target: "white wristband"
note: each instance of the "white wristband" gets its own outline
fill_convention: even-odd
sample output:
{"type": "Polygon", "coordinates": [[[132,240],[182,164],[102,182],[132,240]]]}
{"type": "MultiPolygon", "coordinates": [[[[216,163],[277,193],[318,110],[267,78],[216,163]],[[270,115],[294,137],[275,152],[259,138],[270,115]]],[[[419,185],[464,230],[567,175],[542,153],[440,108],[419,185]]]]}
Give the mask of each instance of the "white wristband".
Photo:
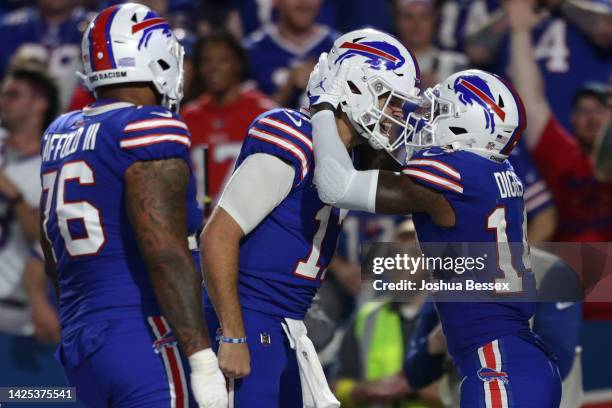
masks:
{"type": "Polygon", "coordinates": [[[215,373],[218,369],[218,362],[217,357],[211,348],[206,348],[195,353],[188,357],[188,359],[192,372],[200,372],[204,374],[211,374],[215,373]]]}

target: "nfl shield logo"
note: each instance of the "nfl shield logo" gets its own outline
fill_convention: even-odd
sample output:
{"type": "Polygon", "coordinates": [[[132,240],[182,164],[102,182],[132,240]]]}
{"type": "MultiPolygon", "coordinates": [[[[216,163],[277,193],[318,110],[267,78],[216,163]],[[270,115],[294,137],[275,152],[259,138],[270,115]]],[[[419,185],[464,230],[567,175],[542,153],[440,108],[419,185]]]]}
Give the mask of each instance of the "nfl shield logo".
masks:
{"type": "Polygon", "coordinates": [[[260,340],[262,345],[268,347],[266,346],[270,346],[271,343],[271,339],[269,334],[264,332],[262,333],[260,333],[260,340]]]}

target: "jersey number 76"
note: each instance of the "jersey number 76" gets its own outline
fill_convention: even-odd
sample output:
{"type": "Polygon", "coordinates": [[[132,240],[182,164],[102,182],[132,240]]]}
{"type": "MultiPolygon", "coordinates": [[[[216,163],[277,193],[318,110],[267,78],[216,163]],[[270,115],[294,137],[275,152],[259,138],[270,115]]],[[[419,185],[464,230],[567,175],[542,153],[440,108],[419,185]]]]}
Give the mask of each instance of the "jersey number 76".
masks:
{"type": "Polygon", "coordinates": [[[46,194],[44,209],[43,229],[47,239],[51,242],[47,229],[47,225],[51,216],[56,217],[59,230],[69,255],[73,257],[97,255],[106,241],[105,235],[99,211],[94,205],[87,201],[67,201],[65,195],[66,184],[73,181],[81,186],[90,186],[95,185],[95,176],[91,167],[83,160],[65,163],[59,170],[43,173],[42,180],[43,194],[46,194]],[[84,230],[83,236],[73,237],[69,227],[69,222],[82,222],[84,230]]]}

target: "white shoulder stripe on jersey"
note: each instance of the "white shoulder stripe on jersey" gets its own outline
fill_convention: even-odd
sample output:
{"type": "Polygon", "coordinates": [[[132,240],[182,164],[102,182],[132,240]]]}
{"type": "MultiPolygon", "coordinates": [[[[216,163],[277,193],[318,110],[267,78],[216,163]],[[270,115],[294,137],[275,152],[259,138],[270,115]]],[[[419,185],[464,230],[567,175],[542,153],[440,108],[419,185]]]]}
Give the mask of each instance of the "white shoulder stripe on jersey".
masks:
{"type": "Polygon", "coordinates": [[[254,128],[249,129],[249,134],[254,137],[268,142],[273,144],[283,149],[288,151],[296,157],[300,161],[301,165],[301,176],[302,180],[306,175],[308,170],[308,161],[306,156],[302,150],[296,145],[287,140],[261,130],[254,128]]]}
{"type": "Polygon", "coordinates": [[[306,135],[285,123],[281,121],[266,117],[259,120],[262,124],[273,127],[279,130],[286,132],[295,137],[301,141],[312,151],[313,146],[312,145],[312,140],[308,139],[306,135]]]}
{"type": "Polygon", "coordinates": [[[548,201],[552,199],[552,198],[551,194],[547,191],[543,191],[543,192],[535,196],[525,200],[525,208],[527,212],[531,211],[546,203],[548,201]]]}
{"type": "Polygon", "coordinates": [[[125,102],[117,102],[91,107],[88,106],[84,107],[82,111],[84,116],[93,116],[108,112],[113,110],[118,109],[134,106],[133,104],[125,102]]]}
{"type": "Polygon", "coordinates": [[[129,132],[145,130],[159,128],[174,127],[181,128],[187,130],[187,125],[183,122],[178,120],[172,119],[146,119],[144,120],[136,121],[128,124],[124,129],[124,132],[129,132]]]}
{"type": "Polygon", "coordinates": [[[422,170],[412,169],[403,169],[401,173],[411,176],[416,177],[440,186],[445,188],[459,193],[463,193],[463,187],[459,184],[452,181],[428,172],[422,170]]]}
{"type": "Polygon", "coordinates": [[[157,135],[151,135],[147,136],[137,137],[126,139],[120,141],[120,147],[126,149],[141,147],[153,144],[165,142],[174,142],[183,144],[189,147],[191,145],[191,141],[187,136],[175,134],[161,134],[157,135]]]}
{"type": "Polygon", "coordinates": [[[532,197],[536,195],[542,191],[546,189],[546,185],[543,181],[539,181],[527,187],[524,194],[524,199],[527,200],[532,197]]]}
{"type": "Polygon", "coordinates": [[[461,176],[459,172],[454,169],[450,166],[446,164],[436,160],[426,159],[415,159],[407,162],[406,165],[409,166],[415,165],[416,166],[426,166],[435,168],[440,171],[441,171],[458,180],[461,180],[461,176]]]}

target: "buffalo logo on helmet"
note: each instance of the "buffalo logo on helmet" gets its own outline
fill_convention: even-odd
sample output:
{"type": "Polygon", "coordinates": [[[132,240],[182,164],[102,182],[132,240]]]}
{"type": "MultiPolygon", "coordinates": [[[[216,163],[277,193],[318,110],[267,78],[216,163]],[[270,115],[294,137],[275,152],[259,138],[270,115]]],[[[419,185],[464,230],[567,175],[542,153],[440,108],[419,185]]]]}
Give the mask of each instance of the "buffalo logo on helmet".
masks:
{"type": "Polygon", "coordinates": [[[139,33],[137,32],[143,31],[143,34],[140,40],[138,46],[139,51],[142,46],[148,47],[148,42],[152,35],[155,30],[161,30],[166,37],[170,37],[172,33],[169,25],[165,19],[160,17],[156,12],[149,11],[142,22],[137,23],[132,26],[132,34],[139,33]]]}
{"type": "Polygon", "coordinates": [[[479,369],[477,373],[480,380],[484,382],[500,381],[505,384],[509,383],[508,374],[502,371],[497,371],[488,367],[484,367],[479,369]]]}
{"type": "Polygon", "coordinates": [[[504,122],[506,114],[500,105],[496,101],[486,81],[480,77],[471,75],[469,76],[461,76],[456,79],[454,85],[454,89],[458,96],[459,101],[465,105],[480,105],[483,109],[486,121],[486,129],[490,129],[491,135],[495,130],[495,114],[504,122]]]}
{"type": "Polygon", "coordinates": [[[340,46],[340,50],[346,50],[336,59],[335,63],[340,64],[345,60],[357,56],[362,56],[368,58],[366,61],[373,69],[378,70],[382,69],[392,71],[400,67],[405,63],[405,59],[398,48],[391,44],[383,41],[360,42],[350,42],[346,41],[340,46]]]}

